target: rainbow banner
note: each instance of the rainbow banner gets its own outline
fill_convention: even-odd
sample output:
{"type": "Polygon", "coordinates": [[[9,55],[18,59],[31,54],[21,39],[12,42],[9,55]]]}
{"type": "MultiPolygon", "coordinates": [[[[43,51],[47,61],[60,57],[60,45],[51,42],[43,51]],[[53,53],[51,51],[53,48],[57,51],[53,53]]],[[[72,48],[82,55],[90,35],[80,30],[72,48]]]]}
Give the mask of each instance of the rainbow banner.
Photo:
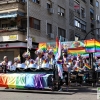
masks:
{"type": "Polygon", "coordinates": [[[13,73],[9,74],[0,74],[0,87],[4,87],[15,88],[22,88],[20,89],[29,88],[41,88],[48,87],[48,77],[52,74],[44,74],[42,73],[38,74],[24,73],[20,74],[22,73],[13,73]]]}
{"type": "Polygon", "coordinates": [[[100,52],[100,42],[95,40],[95,52],[100,52]]]}
{"type": "Polygon", "coordinates": [[[69,48],[68,51],[69,54],[82,54],[86,53],[86,51],[84,47],[80,47],[76,48],[69,48]]]}
{"type": "Polygon", "coordinates": [[[44,50],[42,51],[46,51],[47,47],[47,44],[45,43],[39,43],[39,44],[38,48],[44,50]]]}
{"type": "Polygon", "coordinates": [[[86,50],[87,53],[100,52],[100,42],[99,42],[94,39],[90,39],[92,40],[86,40],[84,41],[86,50]]]}
{"type": "Polygon", "coordinates": [[[83,65],[88,69],[91,69],[91,67],[87,64],[83,65]]]}

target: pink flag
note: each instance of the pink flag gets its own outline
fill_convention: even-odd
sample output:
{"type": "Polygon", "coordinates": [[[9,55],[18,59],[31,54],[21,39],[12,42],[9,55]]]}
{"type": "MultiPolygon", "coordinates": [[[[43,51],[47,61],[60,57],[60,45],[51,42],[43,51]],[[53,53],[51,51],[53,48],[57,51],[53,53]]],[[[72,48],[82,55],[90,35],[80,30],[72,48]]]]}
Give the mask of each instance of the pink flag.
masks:
{"type": "Polygon", "coordinates": [[[58,50],[55,56],[55,58],[57,61],[60,57],[61,55],[61,41],[59,40],[58,46],[58,50]]]}

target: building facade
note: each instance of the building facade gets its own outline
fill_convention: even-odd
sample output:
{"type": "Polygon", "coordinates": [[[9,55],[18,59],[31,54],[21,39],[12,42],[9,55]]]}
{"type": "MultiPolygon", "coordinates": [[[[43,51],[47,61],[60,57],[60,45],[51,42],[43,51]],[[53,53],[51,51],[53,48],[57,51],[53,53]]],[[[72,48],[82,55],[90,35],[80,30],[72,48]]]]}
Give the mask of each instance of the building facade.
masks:
{"type": "Polygon", "coordinates": [[[99,5],[100,1],[98,0],[74,0],[74,18],[75,32],[75,36],[76,40],[79,39],[81,40],[86,39],[94,38],[99,40],[100,34],[99,35],[99,30],[98,30],[95,28],[100,28],[100,17],[99,19],[100,13],[100,9],[99,5]],[[92,29],[96,29],[97,30],[94,30],[92,29]]]}
{"type": "Polygon", "coordinates": [[[81,40],[85,39],[94,38],[98,39],[100,38],[99,29],[97,30],[92,31],[91,34],[87,35],[92,29],[99,28],[100,26],[100,6],[99,8],[100,1],[98,0],[28,0],[28,6],[27,4],[27,0],[0,0],[0,48],[0,62],[2,59],[3,55],[8,55],[10,60],[17,56],[18,55],[22,56],[22,54],[27,48],[27,40],[26,42],[27,36],[31,37],[33,42],[32,46],[32,50],[29,51],[31,51],[33,55],[32,55],[34,58],[34,52],[38,46],[38,43],[41,42],[50,42],[55,41],[56,36],[57,37],[61,37],[61,41],[68,41],[81,40]],[[28,26],[28,31],[27,28],[27,24],[28,26]],[[26,23],[28,22],[29,24],[26,23]],[[28,18],[27,16],[28,14],[28,18]],[[12,57],[11,55],[12,53],[12,57]]]}

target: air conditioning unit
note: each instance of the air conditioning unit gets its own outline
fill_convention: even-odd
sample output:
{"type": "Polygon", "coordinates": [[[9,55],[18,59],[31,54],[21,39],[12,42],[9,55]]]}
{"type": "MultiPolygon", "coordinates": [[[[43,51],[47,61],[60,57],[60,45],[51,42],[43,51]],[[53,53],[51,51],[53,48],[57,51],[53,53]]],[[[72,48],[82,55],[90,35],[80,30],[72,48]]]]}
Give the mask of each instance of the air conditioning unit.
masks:
{"type": "Polygon", "coordinates": [[[49,13],[52,14],[54,13],[54,9],[53,8],[49,8],[49,13]]]}
{"type": "Polygon", "coordinates": [[[61,16],[64,16],[64,13],[60,13],[61,16]]]}
{"type": "Polygon", "coordinates": [[[54,39],[54,34],[52,33],[48,33],[48,38],[54,39]]]}
{"type": "Polygon", "coordinates": [[[60,12],[58,12],[58,15],[60,15],[60,12]]]}

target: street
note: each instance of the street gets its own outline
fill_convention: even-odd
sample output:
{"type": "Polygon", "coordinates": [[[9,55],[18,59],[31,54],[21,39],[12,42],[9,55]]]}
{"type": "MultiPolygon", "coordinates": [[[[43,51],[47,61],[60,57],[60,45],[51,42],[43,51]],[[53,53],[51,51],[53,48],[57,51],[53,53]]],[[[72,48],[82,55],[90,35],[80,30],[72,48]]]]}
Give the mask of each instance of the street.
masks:
{"type": "Polygon", "coordinates": [[[69,88],[69,91],[67,92],[59,92],[55,91],[57,92],[53,91],[52,92],[50,91],[34,90],[24,90],[8,89],[0,88],[0,100],[97,100],[97,88],[87,87],[72,87],[74,88],[69,88]]]}

